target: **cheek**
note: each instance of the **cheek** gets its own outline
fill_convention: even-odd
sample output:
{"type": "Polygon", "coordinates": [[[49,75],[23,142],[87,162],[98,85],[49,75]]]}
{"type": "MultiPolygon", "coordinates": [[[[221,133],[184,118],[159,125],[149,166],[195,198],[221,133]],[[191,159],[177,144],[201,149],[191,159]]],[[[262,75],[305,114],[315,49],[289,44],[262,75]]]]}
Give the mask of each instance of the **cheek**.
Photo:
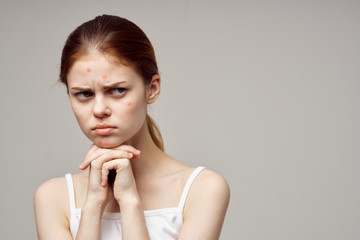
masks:
{"type": "Polygon", "coordinates": [[[141,104],[132,101],[125,103],[125,106],[123,108],[123,114],[128,116],[132,118],[135,117],[137,117],[141,112],[141,104]]]}
{"type": "Polygon", "coordinates": [[[133,120],[141,121],[143,117],[144,118],[145,118],[146,110],[146,105],[143,99],[139,98],[137,99],[129,100],[125,103],[124,110],[124,114],[130,116],[132,117],[130,118],[137,118],[133,120]]]}
{"type": "Polygon", "coordinates": [[[76,103],[73,103],[71,104],[73,112],[81,128],[84,127],[85,122],[86,124],[86,119],[89,119],[87,111],[87,107],[77,105],[76,103]]]}
{"type": "Polygon", "coordinates": [[[141,90],[134,91],[126,100],[123,104],[125,109],[133,114],[136,114],[136,112],[139,114],[143,114],[144,110],[146,111],[147,107],[146,100],[144,94],[143,89],[139,89],[141,90]]]}

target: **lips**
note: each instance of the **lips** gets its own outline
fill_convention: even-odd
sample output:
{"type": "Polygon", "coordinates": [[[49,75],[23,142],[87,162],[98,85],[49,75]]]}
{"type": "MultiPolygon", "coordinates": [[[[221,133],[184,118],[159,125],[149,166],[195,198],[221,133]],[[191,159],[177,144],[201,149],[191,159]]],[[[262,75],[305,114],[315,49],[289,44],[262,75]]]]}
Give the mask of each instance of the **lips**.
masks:
{"type": "Polygon", "coordinates": [[[117,127],[105,124],[99,124],[95,126],[92,130],[96,132],[97,134],[102,135],[108,135],[112,133],[116,128],[117,127]]]}

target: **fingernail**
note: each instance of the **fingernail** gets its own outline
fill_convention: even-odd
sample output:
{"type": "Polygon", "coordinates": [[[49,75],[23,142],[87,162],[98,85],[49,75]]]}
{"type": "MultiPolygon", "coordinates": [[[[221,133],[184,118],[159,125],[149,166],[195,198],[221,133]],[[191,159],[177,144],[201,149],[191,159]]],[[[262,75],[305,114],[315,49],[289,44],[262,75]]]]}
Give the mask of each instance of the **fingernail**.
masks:
{"type": "Polygon", "coordinates": [[[133,156],[133,154],[132,153],[128,153],[129,158],[132,158],[133,156]]]}
{"type": "Polygon", "coordinates": [[[82,164],[81,165],[80,163],[79,168],[82,169],[82,164]]]}

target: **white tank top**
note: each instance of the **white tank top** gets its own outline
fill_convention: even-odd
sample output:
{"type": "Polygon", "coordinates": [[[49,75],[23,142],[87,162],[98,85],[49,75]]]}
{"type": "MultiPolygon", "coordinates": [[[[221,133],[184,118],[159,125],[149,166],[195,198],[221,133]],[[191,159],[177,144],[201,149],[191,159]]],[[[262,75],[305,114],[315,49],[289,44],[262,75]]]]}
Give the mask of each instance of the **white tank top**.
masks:
{"type": "MultiPolygon", "coordinates": [[[[187,181],[177,207],[167,208],[152,210],[145,210],[144,214],[149,235],[151,240],[167,240],[178,239],[180,229],[183,223],[183,209],[188,193],[193,182],[196,177],[205,167],[197,167],[192,173],[187,181]]],[[[104,212],[102,217],[101,228],[101,240],[122,240],[121,227],[121,218],[120,213],[104,212]]],[[[70,207],[70,229],[74,240],[77,234],[81,216],[81,208],[76,208],[75,203],[74,187],[71,174],[66,174],[65,177],[66,177],[69,195],[70,207]]]]}

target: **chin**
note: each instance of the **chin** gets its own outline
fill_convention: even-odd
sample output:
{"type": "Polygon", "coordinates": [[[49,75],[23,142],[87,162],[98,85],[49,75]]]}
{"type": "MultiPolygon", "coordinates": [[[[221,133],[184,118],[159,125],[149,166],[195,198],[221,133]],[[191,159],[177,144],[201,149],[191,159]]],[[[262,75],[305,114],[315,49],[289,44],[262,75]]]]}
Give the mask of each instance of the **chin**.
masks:
{"type": "Polygon", "coordinates": [[[124,144],[124,142],[111,140],[109,139],[96,139],[93,143],[100,148],[114,148],[119,146],[123,144],[124,144]]]}
{"type": "Polygon", "coordinates": [[[139,138],[143,132],[141,128],[137,131],[131,131],[125,132],[121,134],[114,134],[106,136],[99,136],[89,135],[88,137],[94,144],[100,148],[106,148],[110,149],[111,148],[115,148],[121,145],[131,145],[137,142],[138,142],[139,138]]]}

